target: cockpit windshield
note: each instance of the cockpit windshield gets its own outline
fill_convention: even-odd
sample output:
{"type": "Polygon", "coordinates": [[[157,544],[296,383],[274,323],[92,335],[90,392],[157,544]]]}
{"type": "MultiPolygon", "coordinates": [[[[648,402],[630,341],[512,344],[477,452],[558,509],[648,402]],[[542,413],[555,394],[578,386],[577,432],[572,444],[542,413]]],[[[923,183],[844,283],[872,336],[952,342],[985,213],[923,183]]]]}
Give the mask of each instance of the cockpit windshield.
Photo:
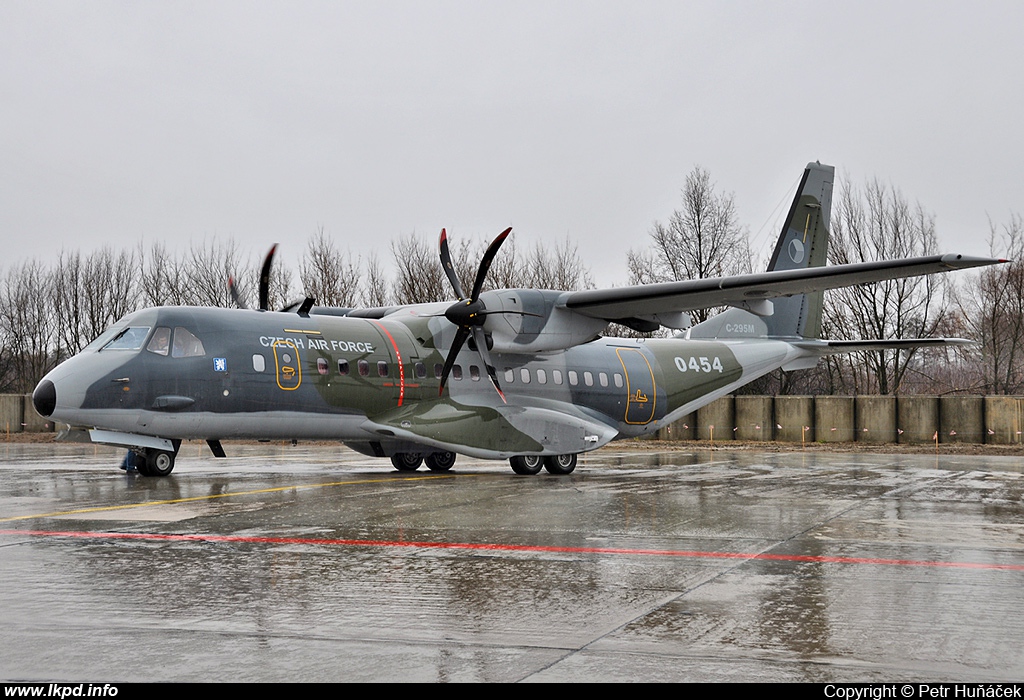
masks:
{"type": "MultiPolygon", "coordinates": [[[[150,326],[129,326],[115,333],[113,337],[99,347],[100,350],[137,350],[141,348],[150,330],[150,326]]],[[[105,334],[89,345],[92,346],[99,346],[101,341],[105,339],[105,334]]]]}

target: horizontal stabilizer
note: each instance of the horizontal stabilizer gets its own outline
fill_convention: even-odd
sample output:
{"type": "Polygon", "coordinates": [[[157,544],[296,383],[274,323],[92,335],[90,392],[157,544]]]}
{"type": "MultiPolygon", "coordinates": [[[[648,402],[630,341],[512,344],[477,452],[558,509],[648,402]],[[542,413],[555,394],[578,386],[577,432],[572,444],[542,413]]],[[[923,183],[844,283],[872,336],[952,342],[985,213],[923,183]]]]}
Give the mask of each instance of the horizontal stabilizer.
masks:
{"type": "Polygon", "coordinates": [[[919,338],[915,339],[904,339],[884,340],[880,339],[864,340],[808,340],[791,343],[803,349],[814,351],[822,355],[846,353],[865,351],[875,351],[909,349],[921,347],[943,347],[976,345],[975,341],[958,338],[919,338]]]}
{"type": "Polygon", "coordinates": [[[564,307],[586,316],[608,320],[647,316],[675,311],[688,311],[724,305],[742,306],[753,301],[883,281],[990,265],[1006,261],[997,259],[949,254],[914,258],[767,272],[734,276],[575,292],[564,298],[564,307]]]}

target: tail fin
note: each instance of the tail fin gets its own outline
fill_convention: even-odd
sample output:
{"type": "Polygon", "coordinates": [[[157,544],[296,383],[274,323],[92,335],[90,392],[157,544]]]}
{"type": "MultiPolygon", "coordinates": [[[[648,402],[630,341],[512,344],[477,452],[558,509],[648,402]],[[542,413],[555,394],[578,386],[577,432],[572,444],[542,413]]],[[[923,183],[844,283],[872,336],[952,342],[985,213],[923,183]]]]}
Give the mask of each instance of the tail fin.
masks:
{"type": "MultiPolygon", "coordinates": [[[[768,267],[768,271],[801,269],[824,266],[827,262],[834,167],[811,162],[805,170],[768,267]]],[[[817,338],[820,334],[823,291],[772,299],[772,312],[767,315],[756,315],[737,308],[731,309],[691,328],[687,335],[691,338],[712,338],[759,335],[788,338],[817,338]],[[737,333],[736,328],[744,329],[737,333]]]]}
{"type": "MultiPolygon", "coordinates": [[[[768,267],[768,271],[800,269],[823,266],[827,263],[834,167],[811,162],[805,170],[798,193],[794,200],[768,267]]],[[[774,313],[764,319],[770,336],[817,338],[820,334],[823,291],[773,300],[774,313]]]]}

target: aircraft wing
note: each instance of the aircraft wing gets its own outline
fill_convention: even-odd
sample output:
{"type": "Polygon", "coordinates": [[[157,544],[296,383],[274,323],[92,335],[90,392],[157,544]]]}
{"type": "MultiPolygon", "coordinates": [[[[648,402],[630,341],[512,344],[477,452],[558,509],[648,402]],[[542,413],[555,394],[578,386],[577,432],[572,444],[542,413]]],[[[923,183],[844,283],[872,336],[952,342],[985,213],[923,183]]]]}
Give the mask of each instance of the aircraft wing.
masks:
{"type": "Polygon", "coordinates": [[[693,310],[725,305],[740,305],[761,300],[882,281],[996,264],[1006,260],[948,254],[914,258],[789,270],[780,270],[744,275],[574,292],[564,299],[564,306],[583,315],[611,321],[633,317],[645,317],[655,314],[693,310]]]}

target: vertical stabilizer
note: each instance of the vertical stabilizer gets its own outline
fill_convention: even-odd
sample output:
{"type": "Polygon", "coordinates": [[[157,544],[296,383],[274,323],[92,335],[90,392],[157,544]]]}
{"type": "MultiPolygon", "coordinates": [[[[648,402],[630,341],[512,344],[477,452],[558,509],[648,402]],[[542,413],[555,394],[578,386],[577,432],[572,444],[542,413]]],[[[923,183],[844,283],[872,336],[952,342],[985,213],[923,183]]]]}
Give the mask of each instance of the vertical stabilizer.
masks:
{"type": "MultiPolygon", "coordinates": [[[[834,167],[811,162],[806,168],[770,261],[767,271],[800,269],[823,266],[827,263],[834,167]]],[[[820,334],[823,291],[771,299],[772,311],[769,315],[755,315],[737,308],[731,309],[691,328],[687,336],[693,338],[710,338],[762,336],[788,338],[817,338],[820,334]]]]}
{"type": "MultiPolygon", "coordinates": [[[[827,262],[834,167],[811,162],[806,169],[768,267],[768,271],[801,269],[824,266],[827,262]]],[[[774,299],[774,313],[765,319],[769,336],[816,338],[820,335],[823,291],[774,299]]]]}

